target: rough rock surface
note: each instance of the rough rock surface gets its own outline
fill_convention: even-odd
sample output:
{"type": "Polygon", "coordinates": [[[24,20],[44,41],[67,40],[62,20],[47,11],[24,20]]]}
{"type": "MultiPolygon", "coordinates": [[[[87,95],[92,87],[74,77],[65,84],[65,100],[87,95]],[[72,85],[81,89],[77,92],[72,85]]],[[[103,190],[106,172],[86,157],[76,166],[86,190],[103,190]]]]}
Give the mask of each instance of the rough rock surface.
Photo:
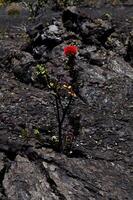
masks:
{"type": "MultiPolygon", "coordinates": [[[[133,200],[133,125],[132,121],[133,117],[133,51],[132,23],[131,14],[133,10],[129,0],[124,6],[118,6],[113,8],[113,14],[105,14],[105,7],[100,10],[96,9],[94,15],[94,10],[89,7],[82,7],[77,10],[67,10],[59,17],[52,19],[46,26],[42,21],[31,26],[27,25],[27,30],[30,40],[20,39],[20,43],[17,38],[8,36],[8,41],[4,38],[0,40],[1,47],[0,54],[0,200],[7,200],[89,200],[133,200]],[[54,111],[49,93],[41,84],[38,84],[35,71],[37,63],[44,63],[56,78],[65,72],[64,65],[65,58],[63,52],[64,46],[73,42],[79,46],[79,52],[76,58],[77,76],[78,91],[72,109],[71,117],[79,116],[77,124],[73,123],[73,129],[79,132],[78,136],[73,147],[71,155],[68,156],[54,151],[49,141],[52,135],[56,130],[57,123],[55,118],[54,111]],[[41,134],[38,139],[34,131],[38,129],[41,134]],[[121,9],[123,10],[123,18],[118,16],[121,9]]],[[[68,130],[67,121],[63,130],[68,130]]],[[[112,12],[112,6],[106,8],[112,12]]]]}

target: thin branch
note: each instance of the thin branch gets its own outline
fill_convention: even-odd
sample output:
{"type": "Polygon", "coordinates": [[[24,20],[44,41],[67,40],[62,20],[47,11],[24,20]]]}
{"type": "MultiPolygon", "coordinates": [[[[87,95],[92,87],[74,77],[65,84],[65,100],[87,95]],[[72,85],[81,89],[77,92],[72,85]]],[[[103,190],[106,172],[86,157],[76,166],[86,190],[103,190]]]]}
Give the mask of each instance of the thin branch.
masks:
{"type": "Polygon", "coordinates": [[[59,125],[61,121],[60,120],[60,114],[59,107],[58,100],[56,96],[55,94],[56,109],[57,111],[57,118],[59,125]]]}
{"type": "Polygon", "coordinates": [[[60,118],[60,110],[57,96],[55,96],[56,103],[57,117],[58,125],[58,129],[59,133],[58,131],[59,137],[59,144],[58,147],[60,152],[62,149],[62,126],[60,118]]]}
{"type": "Polygon", "coordinates": [[[56,93],[58,97],[58,98],[62,111],[63,113],[64,111],[64,107],[63,107],[61,98],[58,92],[56,93]]]}
{"type": "Polygon", "coordinates": [[[62,118],[60,124],[61,122],[61,126],[63,123],[67,113],[72,100],[72,96],[71,95],[68,103],[64,110],[62,118]]]}

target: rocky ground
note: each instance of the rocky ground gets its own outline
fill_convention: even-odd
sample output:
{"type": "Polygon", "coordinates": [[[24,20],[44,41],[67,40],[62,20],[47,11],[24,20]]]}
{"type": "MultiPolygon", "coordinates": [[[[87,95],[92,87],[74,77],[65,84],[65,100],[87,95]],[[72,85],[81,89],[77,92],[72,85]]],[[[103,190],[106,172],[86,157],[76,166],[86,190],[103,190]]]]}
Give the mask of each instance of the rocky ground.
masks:
{"type": "MultiPolygon", "coordinates": [[[[133,122],[132,124],[133,115],[133,20],[132,16],[133,6],[132,2],[126,1],[125,5],[113,6],[98,4],[97,8],[90,8],[88,6],[68,9],[63,12],[50,11],[48,18],[44,15],[36,19],[32,25],[26,20],[14,21],[10,20],[15,26],[7,27],[6,31],[1,35],[0,46],[1,44],[0,55],[0,199],[3,200],[116,200],[133,200],[133,122]],[[57,123],[55,119],[54,110],[51,104],[51,99],[48,90],[43,89],[42,85],[37,83],[37,79],[35,71],[37,63],[43,63],[51,69],[52,69],[55,76],[59,75],[63,73],[63,64],[65,60],[63,47],[73,42],[79,47],[79,52],[76,58],[79,91],[73,103],[71,117],[78,116],[78,131],[77,125],[73,124],[73,129],[76,129],[79,133],[72,150],[72,154],[68,156],[54,151],[48,141],[55,132],[57,123]],[[38,139],[34,133],[37,128],[40,134],[38,139]],[[24,32],[26,27],[27,33],[24,32]]],[[[66,124],[64,131],[69,130],[66,124]]]]}

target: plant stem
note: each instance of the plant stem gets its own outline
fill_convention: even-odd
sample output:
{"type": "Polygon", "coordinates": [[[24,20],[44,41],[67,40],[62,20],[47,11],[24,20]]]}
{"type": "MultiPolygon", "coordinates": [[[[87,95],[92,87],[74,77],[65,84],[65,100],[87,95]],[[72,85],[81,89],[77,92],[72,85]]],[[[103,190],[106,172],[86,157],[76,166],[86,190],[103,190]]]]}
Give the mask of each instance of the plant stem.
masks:
{"type": "Polygon", "coordinates": [[[60,118],[60,110],[58,101],[58,97],[56,95],[55,97],[56,104],[57,114],[58,128],[59,140],[58,149],[61,153],[62,149],[62,124],[60,118]]]}
{"type": "Polygon", "coordinates": [[[70,105],[72,100],[72,96],[70,96],[69,101],[67,105],[63,111],[62,110],[63,114],[62,119],[60,119],[60,114],[61,116],[59,104],[61,104],[60,98],[59,100],[58,98],[60,97],[56,96],[55,97],[56,104],[57,114],[58,128],[59,142],[58,149],[61,153],[62,149],[62,126],[64,121],[70,105]]]}
{"type": "Polygon", "coordinates": [[[61,126],[63,124],[65,117],[67,113],[72,100],[72,96],[70,96],[69,101],[67,105],[63,111],[63,115],[61,121],[60,120],[61,126]]]}

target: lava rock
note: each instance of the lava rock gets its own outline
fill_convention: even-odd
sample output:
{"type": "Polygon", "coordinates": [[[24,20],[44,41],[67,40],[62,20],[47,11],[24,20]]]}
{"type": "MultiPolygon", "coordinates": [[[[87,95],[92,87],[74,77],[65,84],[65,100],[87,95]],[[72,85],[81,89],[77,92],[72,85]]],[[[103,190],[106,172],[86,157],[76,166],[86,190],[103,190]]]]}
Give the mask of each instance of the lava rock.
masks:
{"type": "Polygon", "coordinates": [[[14,200],[18,200],[22,199],[29,200],[37,200],[42,199],[51,200],[53,199],[58,200],[58,197],[51,191],[49,183],[47,181],[47,177],[43,174],[40,173],[40,172],[35,165],[26,158],[19,156],[17,156],[15,162],[12,166],[8,173],[6,173],[3,183],[5,190],[6,193],[9,199],[14,200]],[[19,186],[19,190],[18,188],[19,186]]]}
{"type": "Polygon", "coordinates": [[[72,7],[67,9],[63,12],[62,17],[62,21],[65,28],[69,31],[71,31],[78,32],[80,28],[81,22],[87,17],[82,16],[81,14],[77,12],[76,7],[72,7]]]}
{"type": "Polygon", "coordinates": [[[31,75],[34,67],[33,67],[35,63],[34,59],[31,54],[30,54],[26,52],[17,52],[16,57],[15,55],[12,59],[12,70],[15,76],[20,80],[26,83],[30,83],[32,81],[31,79],[31,75]]]}
{"type": "Polygon", "coordinates": [[[76,10],[76,7],[71,7],[73,8],[67,9],[65,10],[62,15],[62,19],[63,23],[65,23],[69,20],[73,23],[77,23],[79,15],[78,14],[76,10]]]}
{"type": "Polygon", "coordinates": [[[96,53],[92,52],[90,54],[90,64],[97,65],[97,66],[101,66],[105,64],[106,60],[106,53],[101,51],[97,51],[96,53]]]}
{"type": "Polygon", "coordinates": [[[47,51],[47,47],[44,45],[40,45],[42,46],[39,46],[33,49],[33,55],[34,59],[41,59],[42,55],[43,57],[44,59],[44,54],[46,59],[47,51]]]}
{"type": "Polygon", "coordinates": [[[131,63],[132,66],[133,64],[133,31],[132,33],[131,31],[130,36],[127,49],[127,53],[125,57],[125,60],[131,63]]]}
{"type": "Polygon", "coordinates": [[[83,39],[84,43],[89,44],[95,44],[99,45],[100,44],[104,45],[107,39],[110,35],[113,31],[114,33],[114,28],[111,24],[111,23],[107,21],[103,21],[102,19],[99,19],[95,20],[88,20],[82,23],[80,31],[81,36],[83,39]]]}
{"type": "Polygon", "coordinates": [[[47,30],[51,33],[58,33],[59,30],[57,26],[55,25],[51,25],[47,28],[50,30],[47,30]]]}

